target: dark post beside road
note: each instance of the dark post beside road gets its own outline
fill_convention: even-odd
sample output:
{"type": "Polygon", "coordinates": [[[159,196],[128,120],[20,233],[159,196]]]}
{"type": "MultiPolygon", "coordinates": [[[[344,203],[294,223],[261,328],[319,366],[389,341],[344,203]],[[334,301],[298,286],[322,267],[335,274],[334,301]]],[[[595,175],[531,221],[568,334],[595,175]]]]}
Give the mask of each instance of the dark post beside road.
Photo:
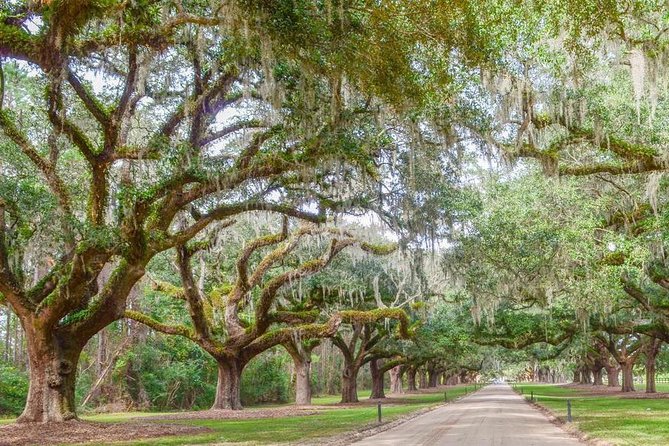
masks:
{"type": "Polygon", "coordinates": [[[378,423],[381,423],[382,421],[382,414],[381,403],[379,402],[377,406],[378,423]]]}
{"type": "Polygon", "coordinates": [[[567,401],[567,422],[572,422],[572,414],[571,410],[572,408],[571,401],[569,398],[567,401]]]}

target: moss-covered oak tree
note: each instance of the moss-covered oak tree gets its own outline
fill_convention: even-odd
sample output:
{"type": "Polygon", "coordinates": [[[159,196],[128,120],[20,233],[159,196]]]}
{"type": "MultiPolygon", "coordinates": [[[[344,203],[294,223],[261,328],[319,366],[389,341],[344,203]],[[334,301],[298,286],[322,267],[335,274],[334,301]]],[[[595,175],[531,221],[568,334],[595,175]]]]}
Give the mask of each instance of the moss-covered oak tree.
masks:
{"type": "Polygon", "coordinates": [[[181,257],[189,257],[183,245],[211,224],[229,225],[231,216],[254,210],[270,211],[322,222],[325,206],[336,205],[337,199],[328,193],[328,186],[344,183],[355,171],[373,173],[373,161],[383,137],[372,130],[374,119],[367,109],[369,99],[341,98],[341,89],[330,72],[306,70],[278,45],[274,52],[270,39],[259,39],[252,16],[245,17],[249,30],[234,11],[214,2],[58,0],[39,2],[9,1],[0,5],[0,49],[2,81],[0,112],[0,300],[17,314],[25,331],[30,361],[30,389],[21,421],[62,421],[76,417],[74,393],[78,357],[89,339],[124,313],[127,297],[155,255],[181,245],[181,257]],[[100,287],[98,279],[104,267],[113,271],[100,287]]]}

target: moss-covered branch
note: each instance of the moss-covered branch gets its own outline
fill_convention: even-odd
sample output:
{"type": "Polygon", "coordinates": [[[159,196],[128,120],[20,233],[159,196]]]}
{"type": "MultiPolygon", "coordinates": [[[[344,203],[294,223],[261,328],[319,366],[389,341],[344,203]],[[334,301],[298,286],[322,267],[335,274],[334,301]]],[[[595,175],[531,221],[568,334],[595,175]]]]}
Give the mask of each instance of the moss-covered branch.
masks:
{"type": "Polygon", "coordinates": [[[131,310],[126,310],[124,313],[124,317],[141,323],[155,330],[165,334],[182,336],[191,340],[196,341],[197,339],[192,329],[183,325],[171,325],[160,322],[143,313],[131,310]]]}
{"type": "Polygon", "coordinates": [[[404,310],[396,308],[384,308],[365,311],[347,310],[339,312],[342,318],[343,322],[350,323],[359,323],[364,324],[375,323],[385,319],[396,319],[399,323],[399,328],[398,332],[401,337],[407,339],[411,337],[412,335],[409,329],[409,318],[404,310]]]}

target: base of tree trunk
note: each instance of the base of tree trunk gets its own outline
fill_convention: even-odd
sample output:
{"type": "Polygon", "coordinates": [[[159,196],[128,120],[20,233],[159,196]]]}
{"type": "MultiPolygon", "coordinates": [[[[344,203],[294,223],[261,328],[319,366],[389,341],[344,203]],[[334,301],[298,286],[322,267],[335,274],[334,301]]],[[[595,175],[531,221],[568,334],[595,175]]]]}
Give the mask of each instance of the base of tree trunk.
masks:
{"type": "Polygon", "coordinates": [[[606,370],[608,382],[608,387],[617,387],[620,385],[618,375],[619,375],[619,371],[617,367],[610,366],[606,366],[606,370]]]}
{"type": "Polygon", "coordinates": [[[409,392],[417,391],[416,380],[416,370],[414,369],[409,369],[407,372],[407,387],[409,392]]]}
{"type": "Polygon", "coordinates": [[[76,370],[81,350],[73,347],[67,350],[57,347],[65,343],[44,334],[34,334],[27,335],[30,370],[29,376],[30,382],[29,389],[23,413],[17,420],[18,423],[35,422],[62,422],[77,418],[75,400],[76,370]]]}
{"type": "Polygon", "coordinates": [[[402,366],[397,366],[389,370],[390,380],[390,392],[394,394],[398,394],[403,393],[402,382],[402,366]]]}
{"type": "Polygon", "coordinates": [[[296,361],[294,362],[296,373],[296,390],[295,403],[298,405],[311,405],[312,392],[311,389],[311,361],[296,361]]]}
{"type": "Polygon", "coordinates": [[[385,398],[384,387],[384,374],[379,368],[379,364],[378,360],[371,360],[369,364],[370,364],[370,369],[372,381],[372,387],[370,397],[370,399],[380,399],[385,398]]]}
{"type": "Polygon", "coordinates": [[[601,369],[597,370],[592,369],[594,370],[592,371],[593,377],[593,385],[603,385],[603,380],[602,371],[601,369]]]}
{"type": "Polygon", "coordinates": [[[245,364],[235,361],[228,361],[222,360],[218,362],[218,378],[215,401],[211,409],[218,410],[226,409],[239,410],[243,409],[241,402],[241,374],[245,364]]]}
{"type": "Polygon", "coordinates": [[[359,402],[357,391],[357,370],[354,371],[347,367],[342,375],[342,396],[341,403],[355,403],[359,402]]]}
{"type": "Polygon", "coordinates": [[[622,366],[623,383],[622,384],[622,392],[631,392],[635,391],[633,380],[633,364],[626,364],[622,366]]]}

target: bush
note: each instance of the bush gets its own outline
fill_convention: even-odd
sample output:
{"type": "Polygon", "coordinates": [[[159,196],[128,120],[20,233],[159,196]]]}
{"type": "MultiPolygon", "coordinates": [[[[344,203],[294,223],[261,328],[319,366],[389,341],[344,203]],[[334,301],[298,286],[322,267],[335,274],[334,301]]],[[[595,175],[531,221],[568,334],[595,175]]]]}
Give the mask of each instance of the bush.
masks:
{"type": "Polygon", "coordinates": [[[29,384],[27,374],[8,364],[0,363],[0,415],[8,415],[17,416],[22,412],[26,398],[29,384]]]}
{"type": "Polygon", "coordinates": [[[287,370],[291,361],[289,356],[276,350],[271,350],[257,357],[248,364],[245,369],[242,376],[241,393],[242,404],[247,405],[257,403],[265,403],[272,402],[281,403],[288,402],[291,388],[290,381],[290,376],[287,370]]]}

